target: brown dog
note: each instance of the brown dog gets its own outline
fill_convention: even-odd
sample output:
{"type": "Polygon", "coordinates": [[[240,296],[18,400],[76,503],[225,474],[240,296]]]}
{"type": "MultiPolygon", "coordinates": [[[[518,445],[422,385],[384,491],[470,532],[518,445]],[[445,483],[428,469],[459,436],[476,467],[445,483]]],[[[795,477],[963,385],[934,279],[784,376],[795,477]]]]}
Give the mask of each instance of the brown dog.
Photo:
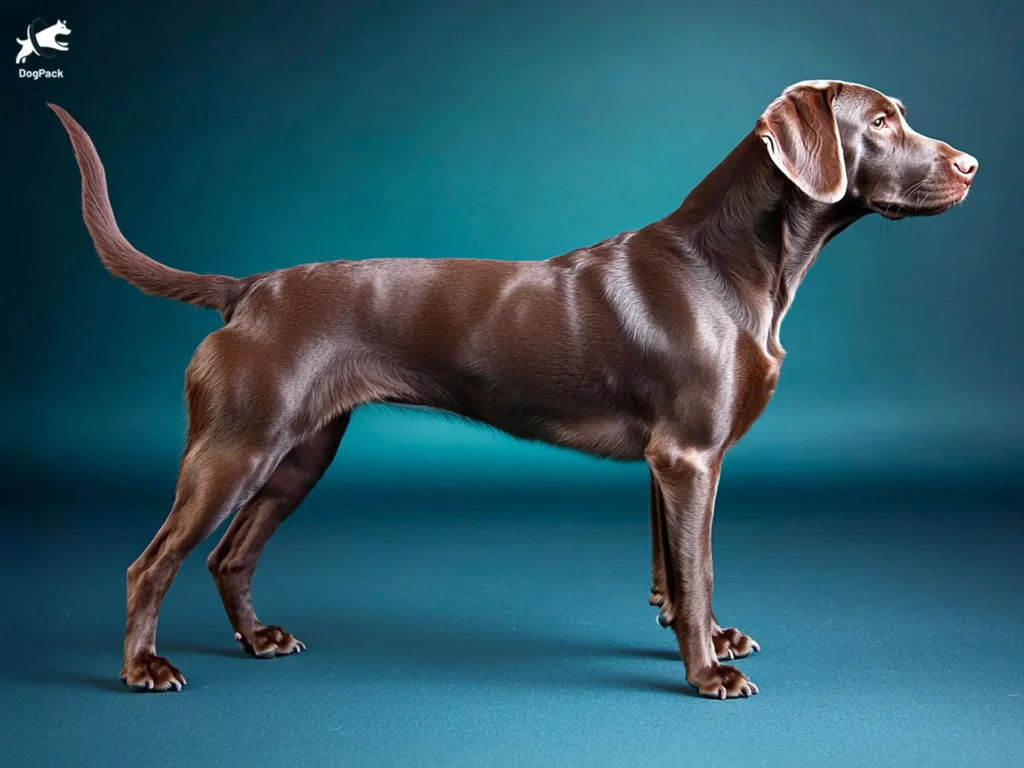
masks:
{"type": "Polygon", "coordinates": [[[675,631],[689,682],[705,696],[721,698],[754,695],[758,688],[736,668],[718,663],[760,650],[748,635],[719,625],[712,612],[711,527],[721,459],[761,413],[774,391],[784,353],[778,338],[780,324],[805,273],[829,239],[870,211],[892,218],[940,213],[964,200],[978,165],[974,158],[911,130],[901,103],[863,85],[813,80],[792,86],[769,106],[753,129],[672,214],[644,228],[542,262],[390,259],[309,264],[240,279],[183,272],[155,262],[131,246],[118,229],[108,199],[104,171],[89,136],[64,110],[53,107],[70,135],[82,174],[84,219],[106,269],[145,292],[219,310],[227,324],[201,342],[186,372],[189,429],[172,510],[151,544],[127,571],[128,603],[122,679],[130,686],[152,690],[180,689],[186,680],[167,659],[156,655],[155,636],[160,604],[184,557],[236,509],[238,513],[207,561],[239,641],[250,654],[269,656],[302,651],[303,644],[279,627],[261,624],[250,601],[250,582],[263,547],[280,523],[298,506],[330,464],[355,408],[365,403],[394,403],[442,409],[489,424],[514,435],[621,460],[647,462],[651,471],[652,603],[661,606],[660,620],[675,631]]]}

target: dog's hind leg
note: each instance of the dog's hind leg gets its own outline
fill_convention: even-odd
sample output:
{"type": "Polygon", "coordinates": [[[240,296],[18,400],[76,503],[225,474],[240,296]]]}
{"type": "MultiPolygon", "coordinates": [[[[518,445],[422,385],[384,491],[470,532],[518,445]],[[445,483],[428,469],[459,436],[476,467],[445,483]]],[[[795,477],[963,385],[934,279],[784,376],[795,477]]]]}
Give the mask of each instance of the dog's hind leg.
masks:
{"type": "Polygon", "coordinates": [[[142,555],[129,567],[127,575],[127,619],[121,680],[131,687],[153,690],[181,689],[186,679],[167,659],[156,655],[156,628],[161,603],[183,560],[202,541],[239,505],[247,502],[253,493],[267,481],[281,457],[275,448],[266,444],[222,441],[204,435],[190,438],[180,468],[175,501],[171,513],[142,555]]]}
{"type": "Polygon", "coordinates": [[[152,690],[180,689],[186,680],[168,660],[156,655],[156,627],[161,603],[184,558],[236,509],[244,505],[264,486],[280,462],[296,444],[290,416],[275,409],[275,393],[262,386],[247,364],[255,358],[253,351],[243,345],[244,339],[224,328],[208,337],[199,347],[185,375],[189,417],[189,433],[179,470],[175,500],[170,514],[145,551],[127,570],[127,617],[121,678],[128,686],[152,690]]]}
{"type": "Polygon", "coordinates": [[[259,657],[270,657],[298,652],[305,648],[304,644],[278,626],[265,626],[258,619],[251,600],[251,581],[263,548],[279,526],[302,502],[330,465],[350,420],[350,413],[344,413],[311,438],[290,451],[256,495],[240,509],[223,537],[208,559],[207,564],[212,574],[238,641],[246,652],[259,657]]]}

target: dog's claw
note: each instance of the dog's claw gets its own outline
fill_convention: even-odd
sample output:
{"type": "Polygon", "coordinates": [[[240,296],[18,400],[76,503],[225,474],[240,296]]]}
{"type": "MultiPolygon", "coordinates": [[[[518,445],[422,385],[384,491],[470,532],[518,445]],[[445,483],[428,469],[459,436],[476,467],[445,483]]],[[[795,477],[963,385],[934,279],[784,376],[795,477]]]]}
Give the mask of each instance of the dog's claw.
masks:
{"type": "Polygon", "coordinates": [[[671,621],[667,615],[663,612],[659,612],[657,616],[657,621],[660,626],[664,628],[669,628],[671,625],[671,621]]]}

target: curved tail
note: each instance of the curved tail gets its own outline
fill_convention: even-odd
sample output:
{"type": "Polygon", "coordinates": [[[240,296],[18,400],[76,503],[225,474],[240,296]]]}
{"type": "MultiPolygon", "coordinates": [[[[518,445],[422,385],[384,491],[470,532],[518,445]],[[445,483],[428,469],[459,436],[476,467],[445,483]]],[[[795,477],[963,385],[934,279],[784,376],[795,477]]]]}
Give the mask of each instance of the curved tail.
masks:
{"type": "Polygon", "coordinates": [[[110,273],[127,281],[147,294],[173,299],[202,307],[216,309],[227,316],[246,288],[248,281],[220,275],[202,275],[171,268],[152,259],[136,249],[128,242],[119,229],[110,204],[103,165],[88,134],[65,110],[53,104],[47,104],[61,120],[69,135],[82,176],[83,217],[103,264],[110,273]]]}

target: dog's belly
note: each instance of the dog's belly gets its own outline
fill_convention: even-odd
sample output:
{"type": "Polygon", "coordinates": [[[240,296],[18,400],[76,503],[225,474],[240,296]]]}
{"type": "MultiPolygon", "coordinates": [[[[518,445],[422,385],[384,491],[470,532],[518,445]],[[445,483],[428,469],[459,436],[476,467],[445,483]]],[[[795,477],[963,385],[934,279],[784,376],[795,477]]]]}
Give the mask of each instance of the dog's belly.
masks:
{"type": "Polygon", "coordinates": [[[524,421],[513,416],[506,418],[493,415],[489,418],[482,419],[469,415],[469,418],[483,422],[517,438],[532,440],[573,450],[592,456],[623,461],[640,461],[644,459],[644,448],[650,431],[630,418],[611,415],[600,415],[571,420],[556,420],[536,419],[532,421],[524,421]]]}
{"type": "Polygon", "coordinates": [[[649,430],[645,426],[624,417],[598,416],[576,421],[551,424],[551,443],[574,449],[592,455],[629,461],[639,461],[644,459],[644,448],[649,436],[649,430]]]}
{"type": "Polygon", "coordinates": [[[492,387],[483,392],[473,385],[463,383],[463,387],[448,385],[445,398],[416,397],[412,399],[396,398],[390,402],[397,404],[422,406],[450,413],[497,429],[514,437],[563,447],[594,456],[625,461],[643,461],[643,452],[650,435],[650,426],[634,416],[608,408],[603,404],[595,402],[588,407],[578,401],[570,405],[527,401],[508,392],[496,394],[492,387]]]}

